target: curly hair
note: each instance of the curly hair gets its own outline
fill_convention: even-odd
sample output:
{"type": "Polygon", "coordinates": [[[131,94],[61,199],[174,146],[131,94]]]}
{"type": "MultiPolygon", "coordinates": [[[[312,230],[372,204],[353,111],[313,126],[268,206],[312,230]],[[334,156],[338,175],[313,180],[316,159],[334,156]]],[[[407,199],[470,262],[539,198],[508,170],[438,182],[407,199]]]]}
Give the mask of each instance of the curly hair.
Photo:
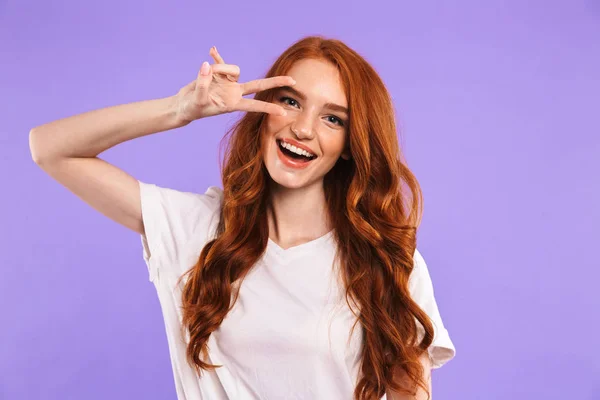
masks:
{"type": "MultiPolygon", "coordinates": [[[[346,301],[357,319],[352,328],[359,322],[363,333],[360,370],[361,376],[354,391],[355,400],[380,399],[389,389],[402,393],[415,395],[419,386],[429,393],[419,358],[433,342],[434,329],[429,317],[410,297],[408,282],[413,266],[413,257],[416,247],[416,231],[422,215],[422,195],[416,178],[408,168],[399,148],[393,105],[385,85],[372,66],[356,52],[339,40],[312,36],[299,40],[281,54],[265,77],[285,75],[296,61],[308,58],[326,60],[337,68],[347,96],[349,109],[348,144],[352,156],[350,160],[340,159],[323,179],[327,207],[334,229],[340,273],[343,279],[346,301]],[[351,301],[360,307],[359,313],[354,311],[351,301]]],[[[264,253],[269,235],[266,210],[269,198],[269,176],[263,161],[260,137],[264,133],[266,113],[246,113],[225,136],[226,150],[222,165],[223,201],[216,236],[204,246],[197,262],[184,276],[188,277],[182,293],[182,331],[190,335],[187,350],[188,361],[198,372],[219,367],[203,362],[209,337],[220,325],[237,300],[240,283],[264,253]]],[[[273,90],[256,93],[257,100],[273,101],[273,90]]]]}

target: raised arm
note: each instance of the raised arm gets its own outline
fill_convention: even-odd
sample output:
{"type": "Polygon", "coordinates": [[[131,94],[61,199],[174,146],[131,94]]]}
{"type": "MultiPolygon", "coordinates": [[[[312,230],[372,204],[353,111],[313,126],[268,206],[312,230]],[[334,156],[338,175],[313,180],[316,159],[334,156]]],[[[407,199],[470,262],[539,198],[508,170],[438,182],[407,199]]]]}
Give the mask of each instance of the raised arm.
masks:
{"type": "Polygon", "coordinates": [[[99,212],[126,227],[142,234],[144,230],[141,213],[141,204],[138,181],[124,171],[97,157],[100,153],[118,144],[143,136],[184,126],[197,119],[234,111],[264,112],[278,114],[284,112],[283,108],[275,104],[244,98],[248,94],[280,86],[293,85],[291,77],[277,77],[257,80],[245,83],[238,83],[239,67],[223,63],[214,49],[210,53],[217,62],[214,66],[204,63],[196,79],[182,88],[173,96],[98,109],[55,121],[33,128],[29,134],[29,144],[32,157],[36,164],[57,181],[99,212]]]}
{"type": "Polygon", "coordinates": [[[29,141],[32,158],[41,168],[53,178],[95,209],[115,221],[139,233],[143,233],[139,188],[137,180],[126,172],[96,156],[102,152],[120,143],[156,132],[169,130],[183,125],[174,109],[175,103],[174,97],[159,99],[121,105],[92,111],[48,123],[32,129],[29,135],[29,141]]]}

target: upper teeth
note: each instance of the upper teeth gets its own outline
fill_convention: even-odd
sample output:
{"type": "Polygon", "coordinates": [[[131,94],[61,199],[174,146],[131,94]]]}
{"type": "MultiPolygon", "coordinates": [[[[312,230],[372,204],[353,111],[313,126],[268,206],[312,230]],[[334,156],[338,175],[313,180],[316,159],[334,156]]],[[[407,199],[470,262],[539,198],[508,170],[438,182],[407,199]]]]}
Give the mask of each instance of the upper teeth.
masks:
{"type": "Polygon", "coordinates": [[[302,155],[308,157],[312,157],[315,155],[304,150],[285,142],[281,141],[281,146],[297,154],[302,155]]]}

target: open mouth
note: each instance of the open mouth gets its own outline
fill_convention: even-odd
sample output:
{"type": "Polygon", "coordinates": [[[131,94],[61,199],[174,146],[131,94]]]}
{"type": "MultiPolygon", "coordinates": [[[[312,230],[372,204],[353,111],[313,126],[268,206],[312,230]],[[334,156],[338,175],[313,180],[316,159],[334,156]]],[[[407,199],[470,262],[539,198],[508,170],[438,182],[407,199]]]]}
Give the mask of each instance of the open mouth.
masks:
{"type": "Polygon", "coordinates": [[[279,148],[283,155],[292,160],[298,162],[306,163],[312,161],[318,157],[315,155],[311,155],[305,151],[301,149],[296,148],[288,144],[284,144],[282,141],[277,139],[277,144],[279,148]]]}

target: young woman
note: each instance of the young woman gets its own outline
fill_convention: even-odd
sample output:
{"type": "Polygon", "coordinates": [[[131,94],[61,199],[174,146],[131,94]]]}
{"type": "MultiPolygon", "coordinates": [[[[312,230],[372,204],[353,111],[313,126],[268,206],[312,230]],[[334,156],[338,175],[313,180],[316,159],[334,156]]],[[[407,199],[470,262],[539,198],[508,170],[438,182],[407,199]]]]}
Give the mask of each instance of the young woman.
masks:
{"type": "Polygon", "coordinates": [[[430,370],[444,365],[456,352],[438,311],[427,266],[416,248],[416,232],[420,219],[421,196],[417,182],[403,160],[399,149],[392,102],[382,80],[363,58],[340,41],[308,36],[294,44],[279,57],[264,79],[239,84],[239,67],[225,63],[214,47],[210,52],[215,64],[203,63],[197,78],[170,97],[92,111],[36,127],[30,133],[31,156],[42,169],[101,213],[142,235],[143,253],[164,314],[178,399],[428,399],[431,391],[430,370]],[[204,194],[178,191],[141,182],[96,156],[106,149],[138,137],[183,126],[195,120],[238,110],[247,112],[230,132],[222,173],[223,189],[211,185],[204,194]],[[254,99],[242,97],[256,92],[254,99]]]}

